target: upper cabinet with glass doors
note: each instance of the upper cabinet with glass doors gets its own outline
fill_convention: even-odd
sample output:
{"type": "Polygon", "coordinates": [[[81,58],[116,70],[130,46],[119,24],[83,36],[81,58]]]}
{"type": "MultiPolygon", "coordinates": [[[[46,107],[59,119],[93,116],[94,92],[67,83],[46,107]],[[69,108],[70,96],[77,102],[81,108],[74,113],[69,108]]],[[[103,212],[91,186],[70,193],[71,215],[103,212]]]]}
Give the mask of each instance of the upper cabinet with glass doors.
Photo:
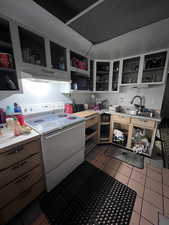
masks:
{"type": "Polygon", "coordinates": [[[142,83],[150,83],[163,82],[164,72],[165,67],[166,63],[166,61],[167,51],[162,51],[164,52],[161,52],[145,55],[144,58],[143,72],[142,77],[142,83]]]}
{"type": "Polygon", "coordinates": [[[110,72],[110,68],[111,62],[105,61],[96,61],[95,64],[96,62],[95,68],[96,66],[96,72],[95,76],[96,82],[96,91],[109,91],[109,84],[110,72]]]}
{"type": "Polygon", "coordinates": [[[139,69],[140,61],[140,57],[136,57],[132,58],[124,59],[123,62],[122,79],[121,83],[124,84],[137,83],[138,79],[139,69]]]}
{"type": "Polygon", "coordinates": [[[18,76],[19,71],[17,70],[16,65],[17,64],[14,52],[14,47],[13,45],[11,28],[12,27],[11,22],[5,19],[0,18],[0,31],[1,29],[0,36],[0,91],[10,91],[18,91],[20,87],[18,76]]]}
{"type": "Polygon", "coordinates": [[[113,62],[112,75],[112,82],[111,91],[118,91],[119,83],[119,79],[120,65],[120,60],[116,61],[113,62]]]}
{"type": "Polygon", "coordinates": [[[45,67],[47,66],[46,63],[45,43],[45,42],[44,38],[36,34],[25,29],[21,27],[19,27],[19,33],[21,49],[22,56],[23,62],[35,65],[37,65],[45,67]]]}

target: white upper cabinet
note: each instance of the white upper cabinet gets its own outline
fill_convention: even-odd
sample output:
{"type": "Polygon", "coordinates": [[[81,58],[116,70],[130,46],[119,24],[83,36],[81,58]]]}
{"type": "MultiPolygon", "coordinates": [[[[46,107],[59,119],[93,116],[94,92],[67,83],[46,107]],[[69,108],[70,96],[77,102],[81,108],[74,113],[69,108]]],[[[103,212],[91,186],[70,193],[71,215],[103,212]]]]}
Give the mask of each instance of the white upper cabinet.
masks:
{"type": "Polygon", "coordinates": [[[122,64],[120,60],[111,61],[105,60],[95,60],[94,65],[94,91],[97,92],[118,92],[119,90],[120,74],[121,70],[121,66],[122,64]]]}
{"type": "Polygon", "coordinates": [[[48,78],[56,80],[70,81],[70,74],[68,66],[68,50],[62,46],[58,45],[55,41],[51,41],[47,38],[40,35],[21,26],[18,26],[18,31],[20,47],[21,65],[22,70],[31,74],[36,76],[40,76],[45,78],[48,79],[48,78]]]}
{"type": "Polygon", "coordinates": [[[164,82],[165,74],[165,68],[167,55],[167,51],[162,51],[164,52],[160,52],[144,55],[144,60],[142,76],[141,82],[144,83],[155,83],[164,82]]]}
{"type": "Polygon", "coordinates": [[[119,86],[138,85],[146,84],[151,85],[156,85],[165,84],[166,76],[168,72],[168,64],[169,58],[168,49],[158,51],[125,58],[114,60],[95,60],[94,69],[94,91],[99,92],[97,91],[106,92],[119,92],[119,86]]]}
{"type": "Polygon", "coordinates": [[[137,57],[129,58],[123,60],[122,75],[122,79],[121,83],[124,84],[136,84],[138,81],[139,70],[140,66],[139,68],[140,62],[140,56],[137,57]]]}
{"type": "Polygon", "coordinates": [[[21,91],[20,72],[18,64],[18,59],[17,48],[15,40],[16,33],[15,32],[15,25],[13,21],[7,18],[1,17],[0,18],[0,28],[1,32],[0,39],[0,91],[6,93],[4,92],[11,93],[16,93],[20,91],[21,91]]]}

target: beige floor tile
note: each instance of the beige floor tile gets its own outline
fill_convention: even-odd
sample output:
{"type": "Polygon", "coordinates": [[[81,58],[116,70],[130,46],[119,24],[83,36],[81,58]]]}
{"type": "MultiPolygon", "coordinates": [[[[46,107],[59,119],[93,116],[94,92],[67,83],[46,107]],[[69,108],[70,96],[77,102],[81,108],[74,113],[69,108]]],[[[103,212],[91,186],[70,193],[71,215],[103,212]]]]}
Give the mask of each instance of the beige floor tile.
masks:
{"type": "Polygon", "coordinates": [[[116,179],[122,183],[127,185],[129,181],[129,178],[128,177],[123,175],[124,174],[118,173],[115,175],[115,179],[116,179]]]}
{"type": "Polygon", "coordinates": [[[159,194],[149,189],[150,188],[145,188],[143,199],[148,202],[150,203],[161,210],[162,212],[163,210],[163,202],[162,195],[159,194]]]}
{"type": "Polygon", "coordinates": [[[133,167],[133,166],[126,163],[122,162],[122,165],[126,166],[132,169],[133,167]]]}
{"type": "Polygon", "coordinates": [[[135,211],[140,214],[141,213],[142,205],[142,201],[144,200],[137,195],[136,200],[134,206],[134,211],[135,211]]]}
{"type": "Polygon", "coordinates": [[[134,168],[131,175],[131,179],[132,179],[143,185],[145,184],[145,175],[144,175],[139,172],[134,171],[134,168]]]}
{"type": "Polygon", "coordinates": [[[166,169],[164,167],[162,171],[163,175],[163,184],[169,186],[169,169],[166,169]]]}
{"type": "Polygon", "coordinates": [[[133,169],[129,167],[124,164],[121,164],[118,170],[118,172],[128,177],[130,177],[132,170],[133,169]]]}
{"type": "Polygon", "coordinates": [[[160,211],[160,210],[149,203],[143,200],[142,212],[141,215],[147,220],[154,225],[158,225],[158,214],[160,211]]]}
{"type": "Polygon", "coordinates": [[[162,169],[151,165],[148,165],[148,169],[149,168],[160,174],[162,174],[162,169]]]}
{"type": "Polygon", "coordinates": [[[117,171],[112,168],[105,166],[103,169],[104,172],[113,177],[116,175],[117,171]]]}
{"type": "Polygon", "coordinates": [[[164,197],[164,211],[166,215],[169,215],[169,198],[164,197]]]}
{"type": "Polygon", "coordinates": [[[163,195],[168,198],[169,198],[169,186],[165,185],[163,185],[163,195]]]}
{"type": "Polygon", "coordinates": [[[140,214],[136,213],[138,212],[133,211],[132,214],[131,220],[130,221],[130,225],[139,225],[140,219],[140,214]]]}
{"type": "Polygon", "coordinates": [[[162,184],[154,180],[149,177],[146,177],[146,182],[145,186],[152,190],[152,191],[156,192],[160,194],[162,194],[162,184]]]}
{"type": "Polygon", "coordinates": [[[143,197],[144,187],[144,186],[134,180],[130,179],[129,182],[128,186],[132,189],[136,191],[138,195],[138,196],[142,198],[143,197]]]}
{"type": "Polygon", "coordinates": [[[133,167],[133,171],[139,172],[140,173],[144,175],[146,175],[147,171],[147,167],[142,168],[144,169],[138,169],[140,168],[133,167]]]}
{"type": "Polygon", "coordinates": [[[107,162],[105,166],[106,168],[110,168],[114,170],[117,170],[120,166],[121,162],[115,159],[111,159],[108,161],[107,162]]]}
{"type": "Polygon", "coordinates": [[[140,223],[140,225],[152,225],[152,223],[151,223],[145,219],[145,218],[141,216],[140,223]]]}
{"type": "Polygon", "coordinates": [[[147,172],[147,176],[154,180],[155,181],[162,183],[162,175],[157,172],[156,171],[149,168],[148,168],[147,172]]]}
{"type": "Polygon", "coordinates": [[[105,165],[100,161],[95,159],[96,160],[92,160],[90,163],[96,167],[100,169],[103,169],[105,165]]]}

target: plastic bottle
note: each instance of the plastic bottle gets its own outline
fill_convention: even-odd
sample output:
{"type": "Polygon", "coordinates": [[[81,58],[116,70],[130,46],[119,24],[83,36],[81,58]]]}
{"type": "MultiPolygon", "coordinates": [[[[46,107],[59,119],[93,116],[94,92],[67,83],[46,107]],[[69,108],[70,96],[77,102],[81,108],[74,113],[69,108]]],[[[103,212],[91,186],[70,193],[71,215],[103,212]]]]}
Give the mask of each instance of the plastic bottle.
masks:
{"type": "Polygon", "coordinates": [[[14,118],[14,135],[17,136],[21,135],[22,132],[21,129],[20,125],[17,119],[18,118],[14,118]]]}

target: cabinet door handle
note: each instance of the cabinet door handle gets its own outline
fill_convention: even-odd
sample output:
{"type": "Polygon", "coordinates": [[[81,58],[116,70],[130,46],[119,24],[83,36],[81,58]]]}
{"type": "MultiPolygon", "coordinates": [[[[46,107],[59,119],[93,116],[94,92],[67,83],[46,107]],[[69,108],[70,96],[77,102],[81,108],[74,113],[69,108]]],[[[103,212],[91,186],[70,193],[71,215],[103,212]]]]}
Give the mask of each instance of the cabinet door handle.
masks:
{"type": "Polygon", "coordinates": [[[19,168],[25,164],[27,163],[27,161],[23,161],[23,162],[17,164],[16,166],[12,167],[12,170],[18,169],[19,168]]]}
{"type": "Polygon", "coordinates": [[[45,69],[42,68],[42,71],[47,73],[54,74],[56,72],[54,71],[53,71],[45,69]]]}
{"type": "Polygon", "coordinates": [[[17,184],[23,181],[29,177],[30,175],[31,174],[26,174],[26,175],[22,177],[15,182],[15,184],[17,184]]]}

